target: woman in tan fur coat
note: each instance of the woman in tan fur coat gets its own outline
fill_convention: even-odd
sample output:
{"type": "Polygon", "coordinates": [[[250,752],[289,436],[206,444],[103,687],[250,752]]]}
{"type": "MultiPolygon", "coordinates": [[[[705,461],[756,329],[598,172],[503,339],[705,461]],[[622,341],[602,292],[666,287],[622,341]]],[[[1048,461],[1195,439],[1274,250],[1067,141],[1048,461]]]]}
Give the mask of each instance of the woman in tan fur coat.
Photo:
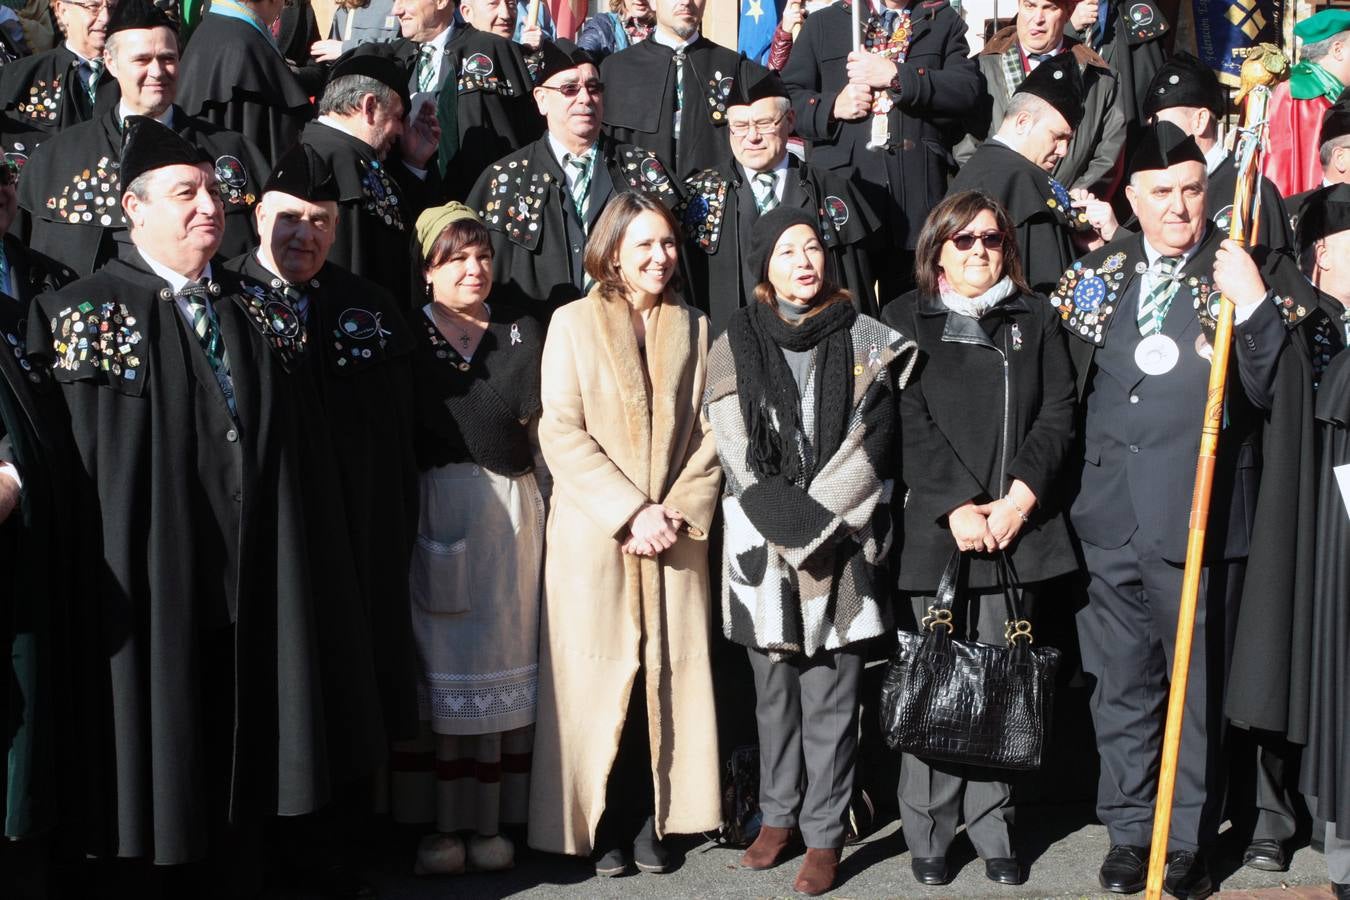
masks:
{"type": "Polygon", "coordinates": [[[677,223],[665,208],[644,194],[626,193],[612,200],[592,230],[584,265],[597,286],[587,295],[555,312],[543,352],[540,443],[555,482],[546,535],[545,592],[541,624],[540,681],[531,791],[529,845],[544,851],[595,856],[597,874],[615,875],[627,870],[629,853],[642,871],[664,872],[668,863],[661,840],[666,834],[704,832],[720,824],[715,714],[709,660],[710,607],[706,537],[717,502],[721,474],[710,430],[700,411],[709,341],[707,318],[681,301],[670,284],[678,265],[677,223]]]}

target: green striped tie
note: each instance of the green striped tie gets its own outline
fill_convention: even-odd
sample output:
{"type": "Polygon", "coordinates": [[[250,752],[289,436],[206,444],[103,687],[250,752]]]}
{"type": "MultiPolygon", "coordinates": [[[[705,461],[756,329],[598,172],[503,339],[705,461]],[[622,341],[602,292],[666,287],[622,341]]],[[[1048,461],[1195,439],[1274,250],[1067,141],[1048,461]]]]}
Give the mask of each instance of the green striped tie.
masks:
{"type": "Polygon", "coordinates": [[[683,105],[683,90],[682,75],[685,56],[682,50],[676,52],[674,56],[675,66],[675,99],[674,122],[674,140],[677,146],[680,139],[682,111],[683,105]]]}
{"type": "Polygon", "coordinates": [[[1175,277],[1182,261],[1182,257],[1160,257],[1156,265],[1152,287],[1140,301],[1138,313],[1138,325],[1141,336],[1147,337],[1162,331],[1163,324],[1173,299],[1179,288],[1179,280],[1175,277]]]}
{"type": "Polygon", "coordinates": [[[571,198],[584,232],[588,229],[587,217],[589,200],[589,187],[592,179],[594,154],[593,150],[581,155],[564,154],[563,162],[565,167],[570,167],[574,174],[570,188],[571,198]]]}
{"type": "Polygon", "coordinates": [[[436,52],[435,45],[428,43],[424,43],[419,47],[416,69],[416,80],[419,92],[431,91],[435,84],[435,64],[434,60],[436,52]]]}
{"type": "Polygon", "coordinates": [[[762,215],[774,209],[779,203],[775,190],[776,180],[774,173],[762,172],[754,176],[752,182],[752,190],[758,211],[762,215]]]}

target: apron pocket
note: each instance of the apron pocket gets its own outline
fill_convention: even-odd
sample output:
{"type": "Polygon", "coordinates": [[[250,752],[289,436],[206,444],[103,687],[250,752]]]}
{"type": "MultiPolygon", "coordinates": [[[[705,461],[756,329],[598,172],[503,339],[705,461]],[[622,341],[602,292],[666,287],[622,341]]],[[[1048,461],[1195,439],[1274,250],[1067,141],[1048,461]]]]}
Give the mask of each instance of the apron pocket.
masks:
{"type": "Polygon", "coordinates": [[[415,602],[425,611],[435,614],[456,614],[468,612],[470,608],[468,585],[469,579],[467,545],[465,538],[449,544],[434,541],[419,534],[416,539],[410,572],[410,591],[415,602]]]}

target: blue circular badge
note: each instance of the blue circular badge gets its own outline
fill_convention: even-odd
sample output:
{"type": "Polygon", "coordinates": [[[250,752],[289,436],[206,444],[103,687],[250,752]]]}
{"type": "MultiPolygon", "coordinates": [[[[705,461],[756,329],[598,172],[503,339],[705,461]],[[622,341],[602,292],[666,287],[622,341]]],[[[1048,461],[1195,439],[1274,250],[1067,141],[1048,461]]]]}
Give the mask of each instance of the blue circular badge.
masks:
{"type": "Polygon", "coordinates": [[[693,226],[703,222],[709,217],[710,208],[707,199],[701,195],[697,195],[687,204],[684,220],[685,226],[693,226]]]}
{"type": "Polygon", "coordinates": [[[1107,293],[1107,287],[1103,279],[1094,275],[1081,280],[1075,287],[1073,297],[1074,306],[1079,310],[1090,313],[1098,310],[1107,293]]]}
{"type": "Polygon", "coordinates": [[[1063,185],[1055,179],[1051,177],[1050,182],[1051,191],[1060,207],[1066,214],[1070,214],[1072,210],[1072,200],[1063,185]]]}

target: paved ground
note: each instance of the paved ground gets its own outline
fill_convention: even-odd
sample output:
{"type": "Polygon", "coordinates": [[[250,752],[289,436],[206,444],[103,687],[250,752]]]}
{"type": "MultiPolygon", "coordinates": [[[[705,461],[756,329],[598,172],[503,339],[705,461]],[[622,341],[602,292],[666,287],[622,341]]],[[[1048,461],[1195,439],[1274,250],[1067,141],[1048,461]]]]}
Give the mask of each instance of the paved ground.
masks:
{"type": "MultiPolygon", "coordinates": [[[[763,898],[792,896],[791,884],[799,864],[795,859],[769,872],[753,873],[734,868],[739,851],[691,841],[680,845],[683,855],[676,870],[664,876],[636,875],[610,880],[596,879],[590,867],[581,861],[523,852],[514,871],[502,874],[431,878],[412,877],[410,850],[388,847],[368,873],[384,900],[440,900],[444,898],[565,897],[592,898],[763,898]]],[[[840,898],[963,898],[1118,897],[1102,894],[1096,883],[1096,870],[1106,846],[1105,830],[1093,821],[1090,808],[1075,806],[1041,806],[1021,809],[1017,825],[1018,852],[1031,864],[1029,881],[1018,889],[989,883],[969,843],[960,836],[951,856],[959,874],[950,885],[940,888],[922,888],[911,878],[902,836],[894,821],[845,853],[840,882],[832,896],[840,898]]],[[[1305,847],[1295,853],[1289,873],[1261,873],[1238,866],[1239,849],[1224,844],[1214,868],[1225,898],[1254,898],[1288,900],[1331,897],[1323,857],[1305,847]]]]}

